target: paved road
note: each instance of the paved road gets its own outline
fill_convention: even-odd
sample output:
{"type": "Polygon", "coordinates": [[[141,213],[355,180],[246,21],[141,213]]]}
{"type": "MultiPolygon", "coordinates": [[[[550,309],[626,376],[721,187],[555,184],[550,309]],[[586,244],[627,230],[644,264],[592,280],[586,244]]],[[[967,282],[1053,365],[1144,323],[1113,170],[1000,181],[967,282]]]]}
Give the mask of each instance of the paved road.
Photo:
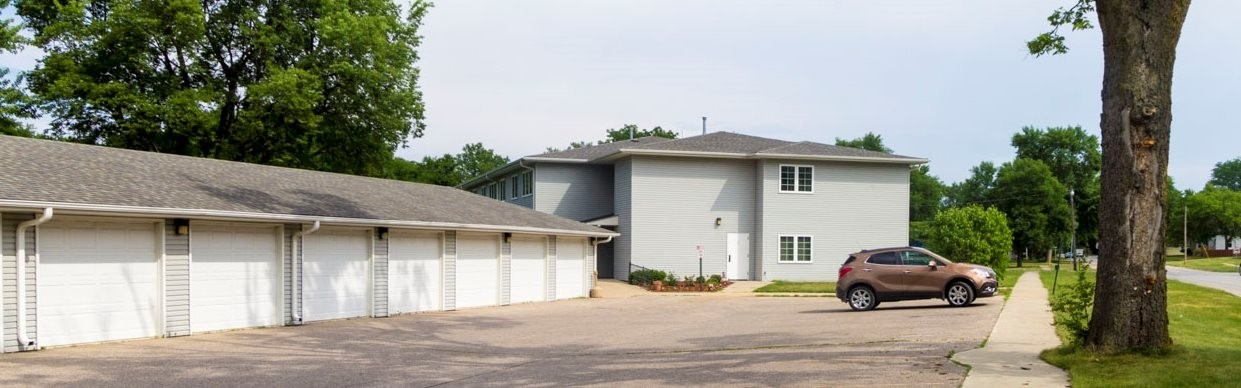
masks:
{"type": "Polygon", "coordinates": [[[951,308],[941,301],[886,303],[872,312],[854,313],[836,299],[759,297],[658,296],[615,299],[585,299],[382,318],[324,322],[302,326],[247,330],[165,339],[145,340],[0,355],[0,386],[370,386],[409,386],[712,385],[721,384],[741,386],[802,385],[862,386],[883,385],[958,386],[966,371],[945,358],[951,352],[976,348],[990,332],[1003,303],[999,298],[982,299],[973,307],[951,308]]]}
{"type": "Polygon", "coordinates": [[[1169,265],[1170,266],[1166,266],[1168,278],[1202,286],[1218,289],[1232,294],[1241,297],[1241,274],[1234,272],[1212,272],[1188,269],[1169,265]]]}

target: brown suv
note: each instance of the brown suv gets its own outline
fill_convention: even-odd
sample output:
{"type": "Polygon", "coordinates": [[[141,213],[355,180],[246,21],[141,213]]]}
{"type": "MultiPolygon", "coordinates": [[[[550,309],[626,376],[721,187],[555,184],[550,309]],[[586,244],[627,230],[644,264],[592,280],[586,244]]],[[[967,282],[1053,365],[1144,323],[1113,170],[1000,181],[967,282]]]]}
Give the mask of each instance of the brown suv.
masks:
{"type": "Polygon", "coordinates": [[[871,310],[884,301],[894,301],[937,298],[947,300],[951,306],[967,306],[978,297],[990,297],[996,293],[998,284],[995,271],[985,266],[953,262],[925,249],[913,247],[900,247],[866,250],[852,254],[840,268],[836,288],[836,295],[853,309],[858,311],[871,310]]]}

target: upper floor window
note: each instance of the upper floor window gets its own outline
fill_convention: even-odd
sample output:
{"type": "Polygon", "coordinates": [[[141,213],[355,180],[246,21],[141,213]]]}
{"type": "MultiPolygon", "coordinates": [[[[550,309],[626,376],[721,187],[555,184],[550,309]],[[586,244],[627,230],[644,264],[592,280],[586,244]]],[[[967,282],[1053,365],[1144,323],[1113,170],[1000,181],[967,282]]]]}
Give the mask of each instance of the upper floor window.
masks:
{"type": "Polygon", "coordinates": [[[502,200],[506,198],[507,191],[507,180],[501,179],[497,184],[498,188],[496,198],[502,200]]]}
{"type": "Polygon", "coordinates": [[[531,195],[533,192],[533,171],[527,171],[521,174],[522,186],[521,193],[524,197],[524,195],[531,195]]]}
{"type": "Polygon", "coordinates": [[[813,166],[780,165],[780,192],[788,192],[813,193],[813,166]]]}
{"type": "Polygon", "coordinates": [[[519,184],[518,184],[520,176],[518,175],[514,175],[509,178],[510,193],[508,197],[516,199],[519,195],[519,184]]]}

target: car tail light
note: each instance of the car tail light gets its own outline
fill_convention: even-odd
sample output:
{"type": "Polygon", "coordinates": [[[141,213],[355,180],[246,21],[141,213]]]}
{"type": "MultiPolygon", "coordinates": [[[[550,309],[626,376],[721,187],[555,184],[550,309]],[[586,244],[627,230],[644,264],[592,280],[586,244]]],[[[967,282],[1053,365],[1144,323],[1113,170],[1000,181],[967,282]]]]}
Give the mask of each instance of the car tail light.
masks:
{"type": "Polygon", "coordinates": [[[839,279],[843,279],[847,274],[853,270],[853,267],[843,266],[839,269],[838,276],[839,279]]]}

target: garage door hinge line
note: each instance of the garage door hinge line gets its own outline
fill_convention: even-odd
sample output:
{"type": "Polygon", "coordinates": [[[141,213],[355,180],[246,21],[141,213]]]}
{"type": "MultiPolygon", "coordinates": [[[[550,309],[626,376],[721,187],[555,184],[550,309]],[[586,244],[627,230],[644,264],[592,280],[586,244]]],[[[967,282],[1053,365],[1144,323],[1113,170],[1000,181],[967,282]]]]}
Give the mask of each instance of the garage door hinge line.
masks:
{"type": "Polygon", "coordinates": [[[36,219],[25,221],[19,224],[16,230],[16,242],[17,314],[17,335],[19,344],[23,350],[32,350],[37,348],[35,340],[29,338],[27,330],[26,285],[26,263],[28,259],[25,250],[25,232],[27,228],[45,223],[53,217],[53,208],[48,207],[43,209],[42,215],[36,219]]]}
{"type": "MultiPolygon", "coordinates": [[[[295,233],[292,237],[292,245],[290,263],[291,261],[291,292],[295,294],[291,296],[291,301],[290,299],[292,320],[294,324],[302,324],[302,319],[299,307],[299,302],[301,294],[298,289],[300,277],[298,272],[298,258],[300,257],[298,243],[304,236],[311,234],[319,230],[321,223],[319,220],[315,220],[309,230],[302,230],[295,233]]],[[[304,251],[305,243],[301,245],[304,251]]]]}

